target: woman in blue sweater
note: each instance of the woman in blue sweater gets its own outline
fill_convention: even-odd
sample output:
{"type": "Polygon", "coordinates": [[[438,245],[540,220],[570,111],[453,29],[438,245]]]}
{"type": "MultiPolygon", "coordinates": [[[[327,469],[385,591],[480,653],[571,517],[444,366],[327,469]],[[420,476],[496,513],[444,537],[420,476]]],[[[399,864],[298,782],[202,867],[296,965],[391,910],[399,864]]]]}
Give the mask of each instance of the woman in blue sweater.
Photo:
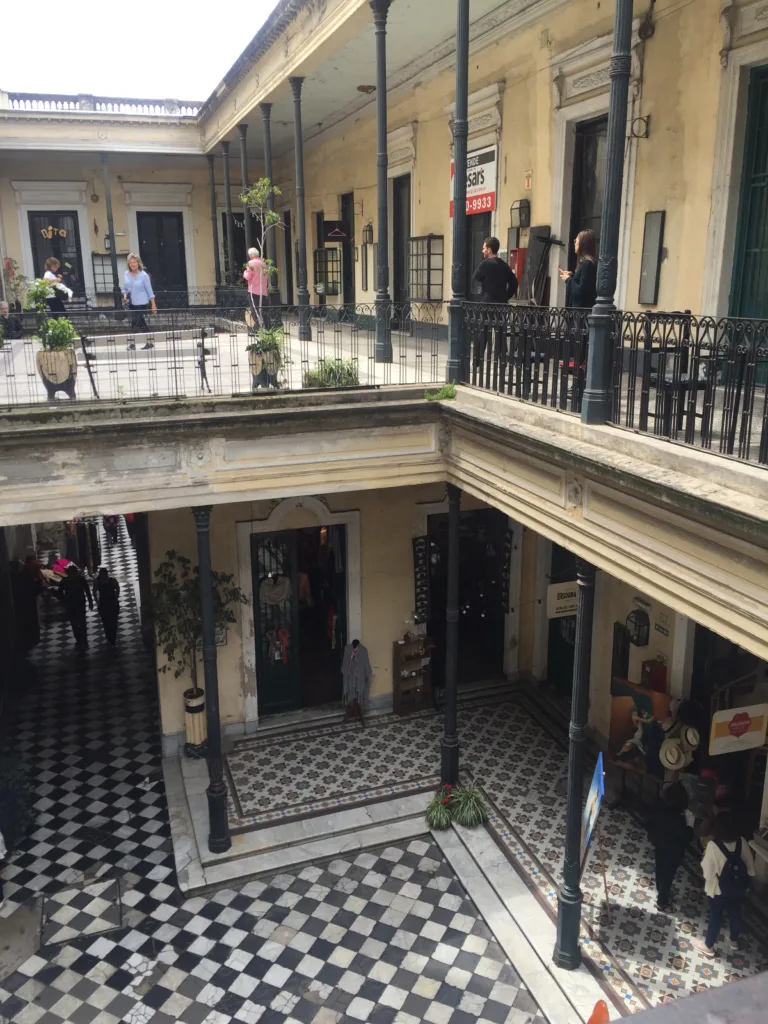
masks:
{"type": "Polygon", "coordinates": [[[569,308],[593,308],[597,295],[596,281],[597,261],[596,241],[594,232],[590,229],[580,231],[574,242],[574,246],[577,257],[577,264],[575,272],[560,270],[560,279],[566,282],[566,303],[569,308]]]}
{"type": "MultiPolygon", "coordinates": [[[[149,329],[143,311],[151,308],[152,313],[157,313],[155,298],[150,277],[143,267],[141,259],[135,253],[129,253],[127,260],[127,269],[124,274],[123,298],[129,309],[136,311],[132,318],[132,328],[134,332],[149,333],[149,329]]],[[[155,346],[151,341],[147,340],[142,349],[150,349],[155,346]]],[[[128,346],[129,350],[135,350],[135,343],[131,342],[128,346]]]]}

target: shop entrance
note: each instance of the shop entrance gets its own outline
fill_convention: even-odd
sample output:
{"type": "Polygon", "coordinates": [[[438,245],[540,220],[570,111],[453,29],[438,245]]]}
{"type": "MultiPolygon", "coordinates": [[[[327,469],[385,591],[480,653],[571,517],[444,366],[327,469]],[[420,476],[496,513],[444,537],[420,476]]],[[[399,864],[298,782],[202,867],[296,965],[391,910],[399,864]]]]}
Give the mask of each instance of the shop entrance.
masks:
{"type": "Polygon", "coordinates": [[[341,663],[346,636],[347,604],[347,561],[346,526],[324,526],[251,536],[258,702],[260,714],[270,714],[339,702],[342,695],[341,663]]]}
{"type": "Polygon", "coordinates": [[[465,293],[468,298],[479,298],[479,285],[473,284],[473,275],[483,257],[482,251],[484,240],[491,235],[491,212],[484,212],[467,216],[465,267],[465,293]]]}
{"type": "MultiPolygon", "coordinates": [[[[501,565],[505,536],[508,530],[508,519],[495,508],[461,512],[460,520],[459,561],[459,631],[458,684],[496,679],[503,675],[505,616],[503,574],[510,569],[501,565]]],[[[448,542],[448,514],[429,515],[428,528],[430,590],[430,617],[427,631],[437,644],[433,657],[433,682],[438,689],[444,686],[445,664],[448,542]]]]}
{"type": "MultiPolygon", "coordinates": [[[[576,615],[549,619],[547,677],[547,681],[552,684],[563,697],[570,699],[572,693],[576,624],[576,615]]],[[[550,579],[550,584],[561,584],[576,580],[576,558],[574,554],[553,543],[550,579]]]]}

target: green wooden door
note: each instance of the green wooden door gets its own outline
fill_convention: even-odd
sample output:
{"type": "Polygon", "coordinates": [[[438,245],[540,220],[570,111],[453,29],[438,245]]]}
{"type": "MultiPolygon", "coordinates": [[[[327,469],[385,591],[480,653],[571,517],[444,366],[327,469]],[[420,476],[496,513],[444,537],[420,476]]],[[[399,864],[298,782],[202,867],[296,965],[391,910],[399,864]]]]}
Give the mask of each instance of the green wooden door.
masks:
{"type": "Polygon", "coordinates": [[[733,275],[730,298],[729,315],[737,317],[768,318],[768,65],[752,69],[750,77],[747,122],[733,275]]]}
{"type": "Polygon", "coordinates": [[[300,664],[299,657],[297,578],[297,531],[283,531],[276,533],[251,535],[251,539],[258,705],[260,715],[295,710],[301,706],[300,664]]]}

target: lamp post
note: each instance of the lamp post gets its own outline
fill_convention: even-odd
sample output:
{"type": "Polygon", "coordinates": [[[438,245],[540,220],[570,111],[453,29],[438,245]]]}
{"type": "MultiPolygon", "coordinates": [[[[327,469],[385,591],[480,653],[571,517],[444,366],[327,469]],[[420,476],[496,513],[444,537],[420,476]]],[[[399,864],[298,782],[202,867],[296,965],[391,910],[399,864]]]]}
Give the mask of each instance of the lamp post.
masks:
{"type": "Polygon", "coordinates": [[[215,181],[215,159],[214,154],[208,153],[207,158],[209,170],[210,210],[210,215],[212,230],[212,238],[214,262],[215,282],[217,287],[221,285],[222,281],[221,276],[221,266],[219,246],[219,235],[217,205],[215,181]]]}
{"type": "Polygon", "coordinates": [[[631,70],[631,48],[633,5],[632,0],[616,0],[613,49],[610,65],[610,95],[606,146],[607,152],[605,189],[601,225],[600,250],[597,274],[597,298],[590,317],[585,391],[583,395],[581,417],[584,423],[600,424],[610,420],[612,411],[613,386],[612,375],[613,356],[612,345],[612,328],[616,311],[614,300],[616,285],[627,118],[629,81],[631,70]]]}
{"type": "Polygon", "coordinates": [[[311,340],[311,333],[307,268],[307,252],[304,173],[301,98],[304,78],[292,76],[289,80],[293,95],[294,109],[294,131],[296,174],[297,230],[298,250],[297,289],[299,324],[299,341],[311,340]]]}
{"type": "MultiPolygon", "coordinates": [[[[245,122],[238,125],[240,148],[241,178],[242,193],[247,192],[249,185],[247,151],[247,134],[248,126],[245,122]]],[[[252,246],[251,223],[251,218],[250,211],[244,206],[244,228],[246,255],[252,246]]]]}
{"type": "Polygon", "coordinates": [[[596,568],[589,563],[580,559],[577,565],[578,597],[569,737],[568,782],[563,881],[558,894],[557,939],[552,961],[559,967],[570,970],[576,969],[581,963],[579,939],[582,899],[580,887],[581,862],[581,841],[584,771],[587,738],[586,731],[589,701],[589,686],[596,568]]]}
{"type": "Polygon", "coordinates": [[[392,311],[389,289],[389,247],[387,109],[386,27],[391,0],[370,0],[375,26],[376,50],[376,71],[377,143],[378,257],[376,271],[376,306],[375,363],[391,363],[393,356],[391,336],[392,311]]]}
{"type": "Polygon", "coordinates": [[[466,197],[468,120],[469,9],[469,0],[458,0],[457,11],[457,27],[455,109],[453,125],[454,155],[452,271],[452,294],[449,306],[449,353],[446,368],[446,378],[448,382],[461,380],[462,374],[465,318],[464,314],[466,241],[467,236],[466,197]]]}
{"type": "Polygon", "coordinates": [[[228,285],[234,284],[234,264],[233,253],[234,231],[234,222],[232,206],[231,183],[229,156],[230,143],[224,140],[221,144],[225,195],[227,233],[225,255],[225,271],[226,281],[228,285]]]}
{"type": "Polygon", "coordinates": [[[202,648],[206,703],[208,742],[207,762],[209,775],[209,785],[206,792],[209,812],[209,830],[208,847],[211,853],[224,853],[232,846],[227,817],[227,790],[223,774],[223,769],[215,633],[214,595],[211,557],[210,530],[211,505],[192,507],[197,532],[202,634],[202,648]]]}

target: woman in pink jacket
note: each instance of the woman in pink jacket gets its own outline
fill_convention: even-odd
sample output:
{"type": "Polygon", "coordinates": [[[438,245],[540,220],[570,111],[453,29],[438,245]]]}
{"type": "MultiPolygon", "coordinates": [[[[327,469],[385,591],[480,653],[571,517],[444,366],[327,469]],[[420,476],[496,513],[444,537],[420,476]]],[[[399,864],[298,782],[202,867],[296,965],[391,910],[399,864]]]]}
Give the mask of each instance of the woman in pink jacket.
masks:
{"type": "Polygon", "coordinates": [[[263,304],[263,299],[268,295],[268,275],[258,249],[251,247],[248,251],[249,261],[243,274],[244,279],[248,282],[248,289],[251,305],[259,323],[261,322],[260,308],[263,304]]]}

